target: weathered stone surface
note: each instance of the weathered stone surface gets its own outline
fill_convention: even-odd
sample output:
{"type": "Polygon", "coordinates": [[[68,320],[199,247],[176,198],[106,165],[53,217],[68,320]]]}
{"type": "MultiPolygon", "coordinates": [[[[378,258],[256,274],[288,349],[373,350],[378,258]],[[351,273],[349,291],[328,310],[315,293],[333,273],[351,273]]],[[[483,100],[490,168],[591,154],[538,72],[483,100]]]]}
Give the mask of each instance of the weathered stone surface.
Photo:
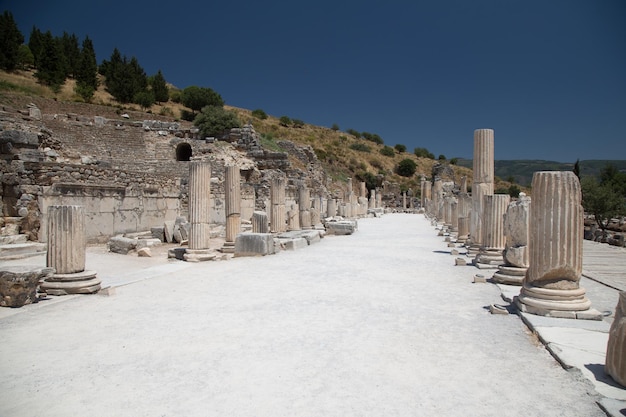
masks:
{"type": "Polygon", "coordinates": [[[529,265],[517,303],[521,310],[533,314],[554,316],[559,311],[577,312],[590,309],[591,304],[585,295],[585,290],[579,286],[582,270],[583,218],[580,184],[575,174],[569,171],[546,171],[534,173],[532,182],[533,200],[530,208],[529,251],[529,265]]]}
{"type": "Polygon", "coordinates": [[[175,221],[165,221],[164,224],[164,232],[165,242],[170,243],[174,243],[174,229],[175,221]]]}
{"type": "Polygon", "coordinates": [[[54,269],[48,268],[25,266],[8,266],[0,268],[0,306],[9,307],[20,307],[24,305],[38,302],[37,291],[39,282],[54,272],[54,269]]]}
{"type": "Polygon", "coordinates": [[[162,242],[158,239],[138,239],[136,242],[136,248],[139,252],[140,249],[161,245],[162,242]]]}
{"type": "Polygon", "coordinates": [[[281,243],[281,246],[286,250],[295,250],[305,248],[309,245],[308,244],[307,240],[301,237],[296,237],[298,238],[278,238],[281,243]]]}
{"type": "Polygon", "coordinates": [[[158,239],[162,242],[166,241],[165,240],[164,227],[154,227],[152,228],[151,229],[151,236],[154,238],[158,239]]]}
{"type": "Polygon", "coordinates": [[[235,250],[234,257],[251,256],[262,256],[274,254],[274,239],[272,234],[256,233],[242,233],[237,236],[235,242],[235,250]]]}
{"type": "Polygon", "coordinates": [[[151,251],[149,247],[143,247],[143,248],[137,250],[138,257],[150,257],[152,256],[151,251]]]}
{"type": "Polygon", "coordinates": [[[189,219],[191,226],[189,240],[189,249],[194,250],[199,250],[208,249],[210,245],[210,200],[211,178],[211,164],[206,161],[191,161],[189,168],[189,219]]]}
{"type": "Polygon", "coordinates": [[[135,249],[137,245],[137,240],[128,238],[121,236],[115,236],[109,240],[107,245],[110,252],[122,254],[128,254],[130,251],[135,249]]]}
{"type": "Polygon", "coordinates": [[[254,211],[252,218],[252,233],[270,233],[269,224],[267,213],[260,211],[254,211]]]}
{"type": "Polygon", "coordinates": [[[66,205],[62,206],[52,206],[48,208],[48,218],[47,237],[48,241],[47,262],[47,266],[53,268],[59,274],[69,274],[83,271],[85,268],[85,252],[86,248],[85,219],[84,208],[81,206],[66,205]]]}
{"type": "Polygon", "coordinates": [[[356,220],[343,220],[339,221],[332,221],[325,224],[327,234],[332,235],[349,235],[355,232],[358,228],[358,224],[356,220]]]}
{"type": "Polygon", "coordinates": [[[606,373],[610,375],[614,380],[626,388],[626,292],[620,292],[618,303],[616,307],[614,319],[609,332],[609,338],[607,348],[605,366],[606,373]]]}
{"type": "Polygon", "coordinates": [[[53,274],[44,280],[40,287],[42,291],[43,291],[50,295],[57,295],[59,296],[73,294],[90,294],[95,293],[101,289],[101,281],[96,276],[96,271],[85,270],[80,272],[67,274],[53,274]]]}

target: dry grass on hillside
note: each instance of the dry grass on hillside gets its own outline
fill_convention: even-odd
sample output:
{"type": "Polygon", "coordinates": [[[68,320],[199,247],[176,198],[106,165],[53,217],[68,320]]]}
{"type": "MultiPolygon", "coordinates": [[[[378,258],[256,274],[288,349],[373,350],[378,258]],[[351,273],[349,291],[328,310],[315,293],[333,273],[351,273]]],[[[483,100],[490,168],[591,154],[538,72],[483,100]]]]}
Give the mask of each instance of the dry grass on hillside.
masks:
{"type": "MultiPolygon", "coordinates": [[[[423,175],[430,179],[433,166],[437,161],[426,158],[418,158],[408,149],[403,153],[394,152],[393,158],[379,153],[384,146],[343,132],[324,127],[305,124],[300,127],[286,127],[281,125],[278,118],[270,116],[263,120],[252,115],[252,111],[230,106],[224,107],[235,112],[242,123],[251,123],[262,136],[262,145],[268,149],[281,151],[278,141],[287,140],[311,146],[320,160],[329,176],[335,180],[344,181],[350,178],[361,179],[365,173],[382,176],[385,180],[399,184],[404,189],[419,190],[419,177],[423,175]],[[395,170],[400,161],[407,158],[414,160],[417,166],[416,175],[411,178],[406,178],[396,174],[395,170]],[[355,150],[350,147],[356,144],[364,145],[369,148],[369,152],[355,150]]],[[[37,83],[32,71],[18,71],[11,73],[0,71],[0,90],[11,90],[29,96],[42,97],[76,105],[84,101],[74,91],[75,81],[68,79],[59,92],[55,93],[48,88],[37,83]]],[[[102,81],[89,106],[98,105],[116,109],[116,111],[136,112],[138,117],[144,112],[137,104],[120,104],[106,91],[102,81]]],[[[154,105],[147,111],[154,116],[158,114],[162,118],[178,119],[184,107],[179,103],[170,102],[154,105]]],[[[468,184],[472,184],[472,170],[462,167],[452,166],[457,181],[464,175],[468,177],[468,184]]],[[[496,179],[496,188],[508,187],[510,183],[496,179]]],[[[84,114],[91,114],[93,110],[87,111],[87,105],[84,114]]],[[[299,165],[298,161],[293,159],[294,164],[299,165]]]]}

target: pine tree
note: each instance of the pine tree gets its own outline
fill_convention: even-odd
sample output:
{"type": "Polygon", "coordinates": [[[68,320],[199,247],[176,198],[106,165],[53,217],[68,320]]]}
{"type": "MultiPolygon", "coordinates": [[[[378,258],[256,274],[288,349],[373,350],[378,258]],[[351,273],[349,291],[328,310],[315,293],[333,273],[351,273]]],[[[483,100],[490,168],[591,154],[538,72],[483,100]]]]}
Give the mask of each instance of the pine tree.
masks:
{"type": "Polygon", "coordinates": [[[35,75],[41,83],[50,86],[54,92],[58,92],[65,80],[65,71],[63,55],[60,49],[60,42],[52,36],[51,32],[47,31],[41,38],[41,53],[37,67],[37,71],[35,75]]]}
{"type": "Polygon", "coordinates": [[[10,12],[6,11],[0,16],[0,68],[4,69],[8,71],[13,71],[18,66],[19,50],[20,46],[23,42],[24,38],[22,34],[19,30],[10,12]]]}
{"type": "Polygon", "coordinates": [[[42,54],[43,48],[43,33],[37,28],[34,25],[30,34],[28,46],[34,58],[34,65],[36,69],[38,67],[40,58],[42,54]]]}
{"type": "Polygon", "coordinates": [[[66,68],[66,77],[72,77],[76,78],[77,73],[80,60],[80,51],[79,44],[77,36],[73,33],[70,35],[65,31],[60,39],[65,60],[66,68]]]}
{"type": "Polygon", "coordinates": [[[87,35],[82,43],[82,47],[79,58],[79,63],[77,68],[76,81],[77,81],[75,90],[85,101],[89,102],[91,99],[98,86],[97,73],[98,68],[93,43],[87,35]]]}
{"type": "Polygon", "coordinates": [[[151,78],[150,83],[151,89],[154,95],[155,100],[160,103],[163,102],[167,102],[169,99],[169,91],[167,86],[166,81],[162,74],[161,70],[159,69],[156,75],[151,78]]]}

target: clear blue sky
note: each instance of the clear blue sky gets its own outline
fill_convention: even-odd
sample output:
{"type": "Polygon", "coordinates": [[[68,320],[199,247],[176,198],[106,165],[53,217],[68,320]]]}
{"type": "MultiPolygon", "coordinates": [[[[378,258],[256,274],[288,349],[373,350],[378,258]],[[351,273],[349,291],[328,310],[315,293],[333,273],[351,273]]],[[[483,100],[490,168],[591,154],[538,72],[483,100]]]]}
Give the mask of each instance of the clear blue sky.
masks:
{"type": "Polygon", "coordinates": [[[474,128],[495,129],[495,159],[545,159],[571,163],[578,159],[626,159],[626,0],[470,0],[410,1],[319,0],[310,2],[264,1],[110,1],[106,2],[70,1],[0,0],[0,10],[10,10],[26,39],[33,25],[59,36],[64,31],[94,40],[98,62],[109,58],[115,46],[128,57],[135,55],[149,76],[161,69],[166,79],[178,87],[196,85],[215,89],[228,104],[253,110],[259,108],[274,116],[286,115],[312,124],[377,133],[388,145],[403,144],[410,150],[423,146],[437,156],[472,158],[474,128]]]}

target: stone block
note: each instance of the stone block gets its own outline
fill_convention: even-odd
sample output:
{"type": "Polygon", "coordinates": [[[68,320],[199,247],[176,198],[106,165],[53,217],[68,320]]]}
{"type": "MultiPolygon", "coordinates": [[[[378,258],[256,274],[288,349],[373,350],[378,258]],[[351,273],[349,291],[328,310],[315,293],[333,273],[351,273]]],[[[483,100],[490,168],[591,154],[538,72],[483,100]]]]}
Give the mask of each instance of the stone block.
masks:
{"type": "Polygon", "coordinates": [[[357,225],[356,221],[344,220],[342,221],[338,221],[330,222],[326,223],[326,230],[327,234],[334,235],[350,235],[357,230],[357,225]]]}
{"type": "Polygon", "coordinates": [[[461,258],[456,258],[455,261],[455,265],[458,266],[465,266],[467,265],[467,261],[465,259],[461,258]]]}
{"type": "Polygon", "coordinates": [[[299,237],[301,238],[287,239],[281,240],[286,251],[287,250],[295,250],[308,247],[308,243],[306,239],[299,237]]]}
{"type": "Polygon", "coordinates": [[[184,256],[186,252],[186,248],[182,247],[177,247],[179,248],[173,248],[168,250],[168,258],[173,258],[179,260],[184,260],[184,256]]]}
{"type": "Polygon", "coordinates": [[[158,239],[151,238],[149,239],[138,239],[136,245],[136,249],[139,250],[145,248],[147,248],[160,245],[162,242],[158,239]]]}
{"type": "Polygon", "coordinates": [[[143,247],[137,251],[138,257],[152,257],[152,255],[149,247],[143,247]]]}
{"type": "Polygon", "coordinates": [[[476,274],[473,279],[473,283],[486,283],[487,281],[485,276],[481,274],[476,274]]]}
{"type": "Polygon", "coordinates": [[[164,228],[165,242],[170,243],[174,243],[174,229],[175,221],[165,221],[164,224],[164,228]]]}
{"type": "Polygon", "coordinates": [[[495,304],[491,304],[489,307],[490,313],[493,314],[508,315],[509,313],[508,309],[504,306],[499,305],[495,304]]]}
{"type": "Polygon", "coordinates": [[[235,242],[235,250],[234,257],[249,256],[263,256],[276,253],[274,251],[274,243],[272,234],[256,233],[246,233],[237,235],[235,242]]]}
{"type": "Polygon", "coordinates": [[[164,227],[153,227],[152,229],[151,227],[151,232],[152,238],[158,239],[162,242],[163,242],[165,238],[164,231],[164,227]]]}
{"type": "Polygon", "coordinates": [[[108,248],[110,252],[122,254],[127,254],[132,250],[136,248],[137,242],[135,239],[132,239],[121,236],[115,236],[110,239],[108,243],[108,248]]]}
{"type": "Polygon", "coordinates": [[[38,302],[37,289],[40,281],[54,272],[54,269],[50,268],[23,266],[11,266],[0,269],[0,306],[9,307],[20,307],[24,305],[38,302]]]}

